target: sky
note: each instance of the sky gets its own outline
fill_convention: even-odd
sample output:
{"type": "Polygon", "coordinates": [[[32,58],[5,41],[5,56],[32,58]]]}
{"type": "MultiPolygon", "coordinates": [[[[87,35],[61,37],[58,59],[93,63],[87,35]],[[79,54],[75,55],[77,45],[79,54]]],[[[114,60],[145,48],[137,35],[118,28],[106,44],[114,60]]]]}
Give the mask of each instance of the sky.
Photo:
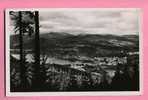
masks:
{"type": "Polygon", "coordinates": [[[139,9],[129,8],[110,8],[106,9],[92,8],[69,8],[60,8],[55,9],[51,8],[52,9],[40,10],[39,11],[40,34],[46,33],[55,32],[64,32],[77,35],[78,34],[106,34],[121,35],[138,34],[139,32],[139,16],[140,11],[139,9]]]}
{"type": "Polygon", "coordinates": [[[137,9],[119,9],[115,8],[109,9],[84,9],[80,8],[82,9],[53,9],[44,11],[40,11],[40,31],[41,33],[58,32],[66,32],[72,34],[110,34],[119,35],[138,34],[139,32],[139,10],[137,9]]]}

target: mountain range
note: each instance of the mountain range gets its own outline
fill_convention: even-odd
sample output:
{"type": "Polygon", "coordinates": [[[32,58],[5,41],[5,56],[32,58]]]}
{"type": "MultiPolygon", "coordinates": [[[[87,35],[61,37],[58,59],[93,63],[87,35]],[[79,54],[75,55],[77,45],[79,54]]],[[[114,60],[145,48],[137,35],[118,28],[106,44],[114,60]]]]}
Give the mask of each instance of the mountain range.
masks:
{"type": "MultiPolygon", "coordinates": [[[[121,55],[122,53],[129,52],[135,52],[139,51],[139,36],[137,35],[111,35],[107,34],[103,35],[97,34],[83,34],[73,35],[68,33],[60,32],[49,32],[51,33],[40,34],[40,45],[41,53],[54,56],[86,56],[90,57],[99,56],[112,56],[121,55]]],[[[24,48],[25,49],[29,49],[33,50],[34,46],[34,35],[30,36],[25,36],[27,35],[23,36],[24,48]]],[[[11,35],[10,38],[10,48],[13,49],[19,49],[19,35],[11,35]]]]}

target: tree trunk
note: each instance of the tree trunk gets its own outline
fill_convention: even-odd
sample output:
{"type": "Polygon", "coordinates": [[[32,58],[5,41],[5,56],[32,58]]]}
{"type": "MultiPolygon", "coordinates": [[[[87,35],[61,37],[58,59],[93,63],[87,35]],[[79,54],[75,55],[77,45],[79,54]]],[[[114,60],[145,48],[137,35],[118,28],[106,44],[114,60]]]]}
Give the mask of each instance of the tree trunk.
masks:
{"type": "Polygon", "coordinates": [[[20,27],[19,32],[19,36],[20,50],[20,70],[21,84],[21,90],[19,91],[24,91],[26,87],[26,79],[25,74],[26,70],[25,65],[25,61],[23,51],[23,36],[22,27],[23,29],[22,24],[22,13],[23,12],[19,11],[19,29],[20,27]]]}
{"type": "Polygon", "coordinates": [[[39,29],[39,12],[37,11],[35,11],[35,62],[34,66],[35,72],[35,79],[33,85],[33,86],[35,90],[35,91],[39,91],[42,84],[41,84],[40,69],[40,44],[39,29]]]}

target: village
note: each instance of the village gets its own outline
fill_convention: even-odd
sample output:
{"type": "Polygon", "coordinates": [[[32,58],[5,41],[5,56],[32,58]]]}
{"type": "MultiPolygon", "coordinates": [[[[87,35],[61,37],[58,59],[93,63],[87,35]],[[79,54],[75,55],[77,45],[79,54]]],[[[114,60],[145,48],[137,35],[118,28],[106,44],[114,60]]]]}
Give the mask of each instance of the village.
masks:
{"type": "MultiPolygon", "coordinates": [[[[118,56],[110,57],[96,57],[92,58],[86,57],[81,57],[79,56],[76,61],[71,62],[73,61],[64,60],[56,58],[52,58],[48,57],[44,63],[43,63],[41,59],[41,66],[45,68],[46,76],[47,77],[46,81],[46,85],[50,85],[46,87],[51,87],[52,84],[58,90],[69,90],[68,87],[76,87],[74,86],[68,86],[70,85],[74,85],[78,86],[80,90],[82,89],[83,91],[85,85],[87,86],[89,85],[96,84],[97,86],[101,84],[102,82],[106,82],[108,85],[112,83],[113,78],[114,78],[117,71],[117,66],[122,67],[122,68],[119,69],[121,74],[125,73],[120,69],[124,69],[123,67],[128,67],[126,66],[125,66],[127,62],[127,57],[116,57],[118,56]],[[64,77],[66,78],[63,78],[64,77]]],[[[26,61],[29,65],[30,64],[34,62],[33,57],[33,55],[29,54],[27,54],[26,57],[26,61]]],[[[19,55],[15,54],[11,54],[11,55],[14,59],[19,60],[19,55]]],[[[51,88],[50,90],[52,90],[51,88]]],[[[55,88],[54,89],[55,91],[55,88]]]]}

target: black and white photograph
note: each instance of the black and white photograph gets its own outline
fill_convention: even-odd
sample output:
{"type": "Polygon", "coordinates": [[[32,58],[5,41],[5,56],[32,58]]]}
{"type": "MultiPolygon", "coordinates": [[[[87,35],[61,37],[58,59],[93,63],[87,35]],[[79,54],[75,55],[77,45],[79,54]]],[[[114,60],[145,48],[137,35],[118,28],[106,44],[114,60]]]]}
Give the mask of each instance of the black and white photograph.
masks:
{"type": "Polygon", "coordinates": [[[129,95],[134,93],[136,94],[141,92],[141,74],[142,72],[140,55],[141,47],[141,23],[140,18],[141,14],[141,10],[137,8],[57,8],[35,9],[27,9],[6,9],[5,14],[5,58],[6,66],[5,70],[6,76],[6,94],[9,95],[44,95],[48,96],[53,95],[117,95],[121,93],[129,95]]]}

